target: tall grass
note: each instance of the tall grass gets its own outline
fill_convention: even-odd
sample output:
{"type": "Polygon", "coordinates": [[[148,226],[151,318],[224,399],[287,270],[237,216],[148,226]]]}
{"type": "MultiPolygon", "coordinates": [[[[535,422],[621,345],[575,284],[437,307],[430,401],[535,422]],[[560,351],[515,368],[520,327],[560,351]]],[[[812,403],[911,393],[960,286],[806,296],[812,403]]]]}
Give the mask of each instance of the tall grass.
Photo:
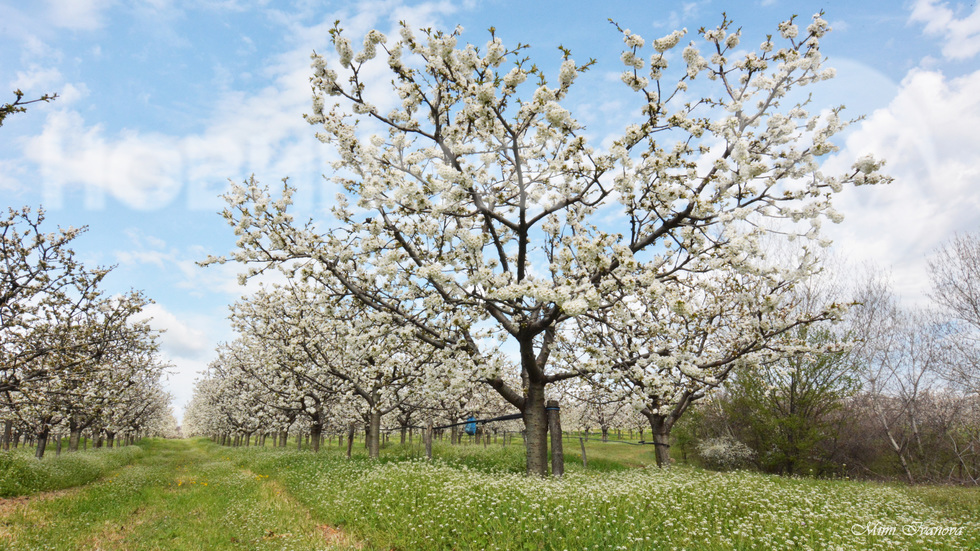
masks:
{"type": "Polygon", "coordinates": [[[101,449],[64,453],[59,456],[47,455],[41,460],[35,459],[32,449],[23,448],[0,452],[0,497],[9,497],[32,494],[37,492],[63,489],[88,483],[101,477],[112,471],[132,462],[143,454],[143,450],[137,446],[127,446],[119,448],[101,449]]]}

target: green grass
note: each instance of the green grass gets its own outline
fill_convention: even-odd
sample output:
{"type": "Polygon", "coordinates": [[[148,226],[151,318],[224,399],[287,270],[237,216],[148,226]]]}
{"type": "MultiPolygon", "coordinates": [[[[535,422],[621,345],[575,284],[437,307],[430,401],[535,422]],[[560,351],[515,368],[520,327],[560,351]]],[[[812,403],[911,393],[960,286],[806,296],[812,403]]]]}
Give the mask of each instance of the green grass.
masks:
{"type": "Polygon", "coordinates": [[[120,448],[106,448],[68,453],[56,456],[52,453],[47,455],[41,460],[35,459],[33,449],[23,448],[7,451],[0,451],[0,497],[9,497],[67,488],[89,483],[124,465],[128,464],[142,455],[142,449],[134,445],[120,448]]]}
{"type": "Polygon", "coordinates": [[[307,550],[345,547],[343,537],[335,536],[332,548],[329,534],[272,479],[241,469],[222,457],[219,450],[205,453],[201,443],[188,441],[149,441],[141,445],[146,451],[139,460],[114,472],[107,478],[74,491],[48,496],[0,502],[0,549],[21,550],[62,549],[158,549],[217,550],[290,549],[307,550]]]}
{"type": "Polygon", "coordinates": [[[652,448],[593,442],[588,444],[589,470],[585,472],[566,442],[566,477],[561,480],[528,479],[522,475],[520,442],[507,448],[472,445],[435,447],[436,462],[425,461],[414,446],[388,446],[377,463],[367,460],[360,449],[349,462],[337,447],[324,449],[319,455],[291,450],[219,448],[241,466],[279,479],[285,488],[316,517],[365,541],[368,549],[808,549],[954,549],[980,547],[980,515],[973,490],[958,488],[929,489],[836,480],[778,477],[746,472],[719,473],[681,466],[663,472],[655,467],[627,468],[623,465],[654,464],[652,448]],[[927,532],[945,528],[963,533],[939,535],[927,532]]]}
{"type": "Polygon", "coordinates": [[[562,479],[527,478],[523,474],[523,447],[518,440],[508,446],[435,444],[436,461],[424,460],[421,444],[385,446],[380,461],[370,461],[359,444],[351,461],[335,443],[317,454],[288,448],[228,448],[201,439],[189,441],[147,441],[142,456],[109,477],[63,495],[36,498],[5,507],[0,500],[0,549],[335,549],[546,549],[980,549],[980,489],[889,485],[839,480],[784,478],[746,472],[718,473],[680,465],[668,470],[635,466],[652,464],[652,448],[593,442],[588,445],[589,470],[583,470],[575,449],[566,442],[566,476],[562,479]]]}

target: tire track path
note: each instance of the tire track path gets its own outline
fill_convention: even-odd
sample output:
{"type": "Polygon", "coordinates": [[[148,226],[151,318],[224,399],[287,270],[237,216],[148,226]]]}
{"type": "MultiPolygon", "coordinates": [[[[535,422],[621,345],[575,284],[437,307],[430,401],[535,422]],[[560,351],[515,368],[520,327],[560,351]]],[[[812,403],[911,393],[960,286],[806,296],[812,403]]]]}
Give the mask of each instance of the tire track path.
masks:
{"type": "Polygon", "coordinates": [[[357,545],[335,530],[320,523],[276,481],[239,468],[226,458],[211,455],[193,441],[155,440],[144,445],[146,452],[141,459],[98,481],[58,495],[28,500],[0,512],[0,550],[81,549],[90,550],[201,549],[284,549],[310,550],[357,549],[357,545]]]}

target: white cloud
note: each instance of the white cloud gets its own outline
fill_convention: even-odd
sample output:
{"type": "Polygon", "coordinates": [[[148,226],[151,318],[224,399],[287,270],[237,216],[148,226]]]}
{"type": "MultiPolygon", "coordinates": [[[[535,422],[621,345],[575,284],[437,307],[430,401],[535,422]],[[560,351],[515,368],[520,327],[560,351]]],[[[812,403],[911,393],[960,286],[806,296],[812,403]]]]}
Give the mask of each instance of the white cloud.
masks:
{"type": "Polygon", "coordinates": [[[90,207],[100,206],[102,192],[108,192],[131,207],[145,209],[163,205],[170,201],[181,188],[180,176],[181,158],[174,144],[173,138],[157,134],[141,134],[127,132],[115,139],[107,138],[101,126],[87,127],[79,113],[71,111],[57,111],[48,116],[42,133],[26,141],[25,157],[40,166],[46,204],[56,206],[62,205],[62,188],[83,184],[88,193],[87,202],[90,207]]]}
{"type": "Polygon", "coordinates": [[[110,7],[112,3],[110,0],[47,0],[48,16],[51,23],[56,27],[77,30],[95,30],[101,28],[104,24],[104,11],[110,7]]]}
{"type": "Polygon", "coordinates": [[[164,380],[164,389],[173,396],[173,404],[176,416],[179,420],[183,416],[183,411],[193,396],[195,380],[202,376],[206,370],[209,362],[208,360],[200,360],[194,361],[184,359],[174,363],[174,367],[166,376],[164,380]]]}
{"type": "Polygon", "coordinates": [[[42,67],[34,65],[25,71],[18,71],[15,79],[11,84],[11,88],[20,89],[30,94],[36,91],[40,93],[47,93],[51,91],[50,89],[60,85],[63,79],[61,72],[57,68],[51,67],[42,67]]]}
{"type": "Polygon", "coordinates": [[[159,303],[149,305],[143,309],[141,319],[152,318],[150,324],[154,329],[167,331],[160,337],[161,349],[161,360],[172,365],[164,381],[164,388],[173,395],[178,417],[192,396],[195,379],[203,373],[212,358],[216,342],[233,338],[228,322],[197,314],[173,313],[159,303]]]}
{"type": "Polygon", "coordinates": [[[957,18],[951,8],[945,3],[938,4],[936,0],[919,0],[915,3],[910,17],[911,21],[925,23],[925,33],[944,38],[945,42],[942,48],[943,57],[954,60],[962,60],[969,59],[980,53],[980,6],[973,2],[973,12],[962,18],[957,18]]]}
{"type": "Polygon", "coordinates": [[[824,165],[823,170],[829,173],[842,173],[858,157],[869,152],[887,161],[885,171],[896,179],[891,185],[848,190],[841,194],[836,206],[846,217],[842,225],[827,229],[836,247],[855,260],[869,260],[893,271],[897,292],[918,301],[929,287],[925,258],[954,232],[980,230],[980,169],[975,161],[975,152],[980,149],[980,135],[975,131],[980,125],[980,72],[950,80],[940,72],[917,69],[910,72],[902,82],[895,97],[888,106],[875,112],[849,135],[844,150],[824,165]]]}
{"type": "MultiPolygon", "coordinates": [[[[71,100],[88,94],[83,84],[68,85],[62,90],[69,101],[62,102],[59,110],[49,115],[42,133],[25,141],[24,158],[40,167],[44,203],[53,209],[64,206],[66,192],[82,191],[86,208],[103,209],[109,196],[134,209],[150,210],[166,207],[186,188],[187,208],[211,212],[225,205],[218,195],[225,190],[228,179],[240,181],[252,174],[271,186],[287,175],[293,183],[307,188],[311,198],[316,198],[331,152],[314,138],[315,131],[301,118],[310,105],[309,54],[314,50],[325,51],[329,28],[336,16],[330,15],[314,25],[305,25],[280,13],[280,23],[289,28],[290,50],[273,56],[261,72],[271,83],[257,92],[222,91],[201,131],[183,136],[128,130],[114,134],[87,122],[79,111],[72,110],[71,100]]],[[[394,34],[398,18],[410,19],[410,24],[432,25],[433,18],[456,9],[451,2],[425,3],[408,9],[399,2],[384,2],[384,9],[372,9],[362,4],[344,20],[352,38],[374,26],[389,25],[394,34]],[[387,22],[378,19],[390,16],[387,22]]],[[[382,107],[398,100],[383,86],[379,86],[378,96],[369,98],[382,107]]],[[[317,207],[312,201],[297,202],[298,215],[313,214],[317,207]]],[[[104,3],[86,2],[88,17],[96,17],[104,3]]],[[[385,76],[371,68],[364,74],[386,83],[385,76]]],[[[40,72],[23,78],[37,80],[45,76],[40,72]]],[[[3,187],[11,187],[8,177],[3,187]]],[[[332,200],[332,192],[322,195],[332,200]]]]}
{"type": "Polygon", "coordinates": [[[206,331],[198,327],[192,327],[184,322],[160,304],[156,303],[147,306],[143,309],[141,319],[150,319],[150,324],[154,329],[165,331],[160,339],[162,351],[171,357],[182,358],[198,358],[203,354],[209,354],[212,348],[206,331]]]}

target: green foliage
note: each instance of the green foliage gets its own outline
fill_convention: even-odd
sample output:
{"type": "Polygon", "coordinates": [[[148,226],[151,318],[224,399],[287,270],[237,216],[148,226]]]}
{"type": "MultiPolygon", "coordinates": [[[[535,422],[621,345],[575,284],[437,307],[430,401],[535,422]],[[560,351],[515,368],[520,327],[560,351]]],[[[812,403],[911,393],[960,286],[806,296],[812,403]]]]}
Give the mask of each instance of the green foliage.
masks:
{"type": "Polygon", "coordinates": [[[91,482],[124,465],[130,464],[142,455],[143,450],[135,445],[110,449],[96,449],[63,454],[59,456],[48,455],[42,460],[35,459],[32,448],[23,448],[7,451],[0,451],[0,497],[20,496],[45,491],[62,489],[77,486],[91,482]]]}
{"type": "Polygon", "coordinates": [[[676,423],[671,431],[672,443],[670,451],[673,458],[685,464],[690,464],[697,455],[697,445],[699,441],[706,437],[704,402],[695,402],[676,423]]]}
{"type": "Polygon", "coordinates": [[[825,352],[800,354],[778,362],[743,370],[729,384],[726,412],[736,437],[745,442],[755,451],[758,465],[765,471],[786,474],[828,474],[837,470],[830,456],[822,451],[822,445],[833,438],[837,426],[832,415],[841,408],[845,399],[857,392],[859,384],[840,338],[825,328],[812,327],[801,329],[797,336],[815,348],[823,348],[825,352]]]}

